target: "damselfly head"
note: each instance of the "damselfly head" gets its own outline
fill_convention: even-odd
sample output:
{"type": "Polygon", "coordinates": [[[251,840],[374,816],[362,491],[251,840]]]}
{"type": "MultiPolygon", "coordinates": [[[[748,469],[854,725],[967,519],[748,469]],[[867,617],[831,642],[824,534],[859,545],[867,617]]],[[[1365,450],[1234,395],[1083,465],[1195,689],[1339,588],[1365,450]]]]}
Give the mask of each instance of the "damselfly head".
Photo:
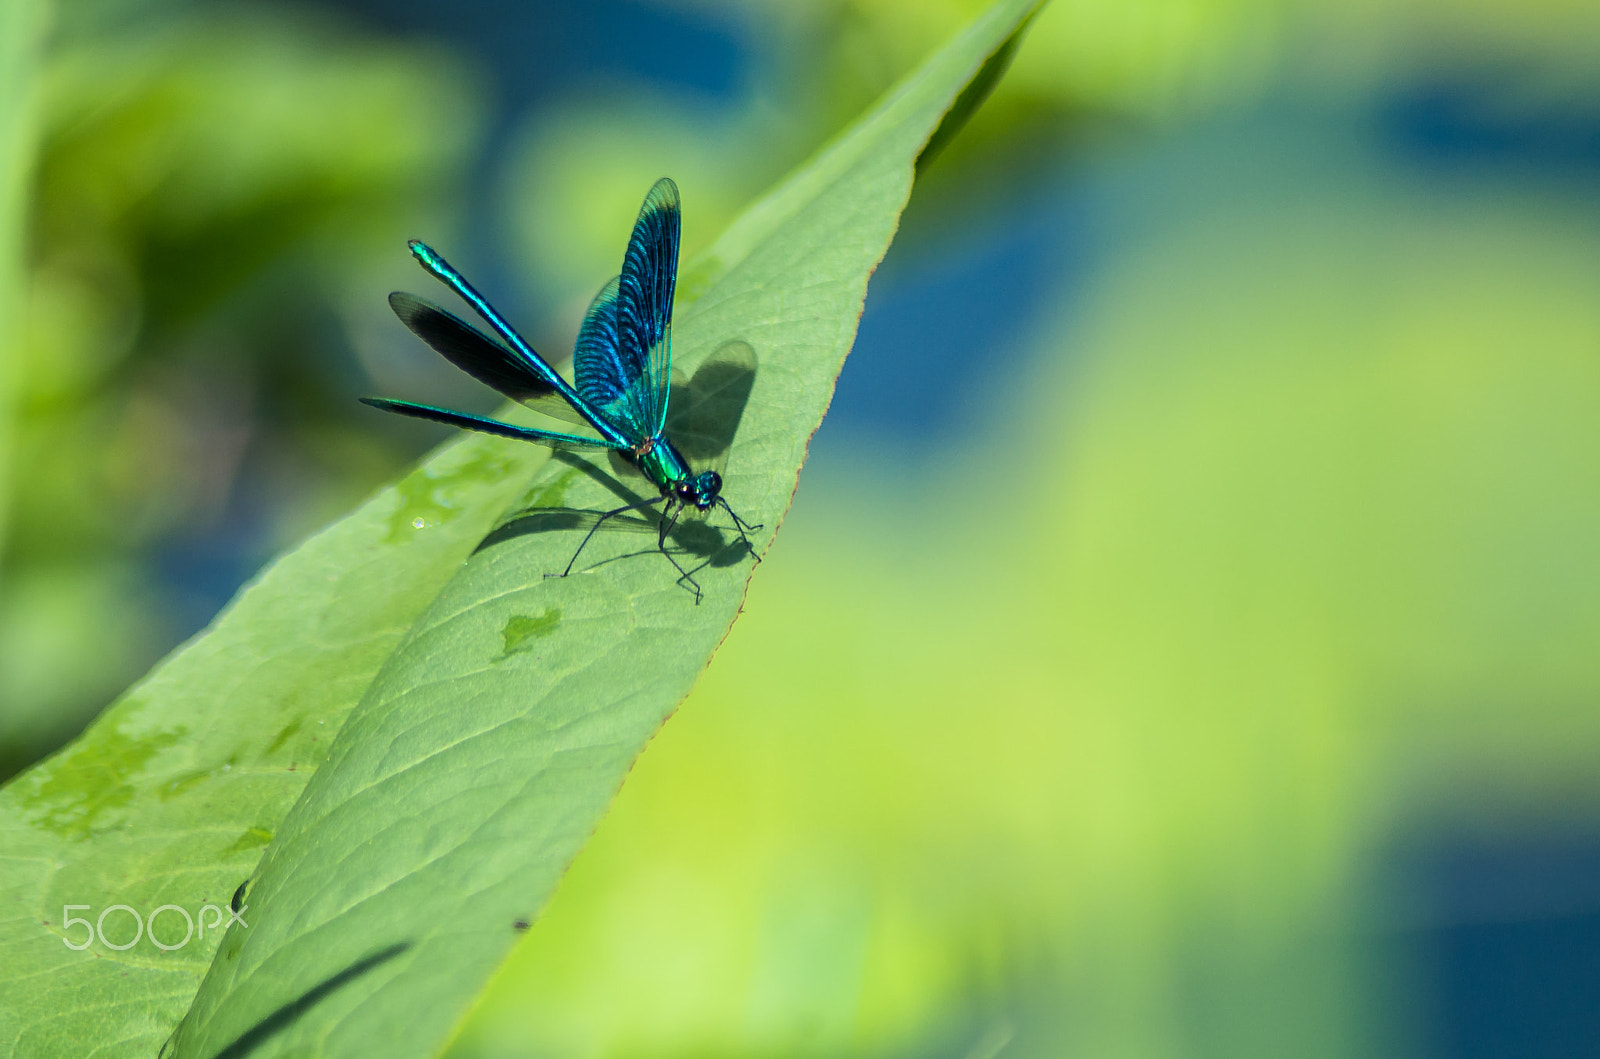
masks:
{"type": "Polygon", "coordinates": [[[713,471],[705,471],[680,482],[676,487],[675,492],[678,499],[685,504],[690,504],[702,511],[708,510],[718,501],[722,484],[721,476],[713,471]]]}

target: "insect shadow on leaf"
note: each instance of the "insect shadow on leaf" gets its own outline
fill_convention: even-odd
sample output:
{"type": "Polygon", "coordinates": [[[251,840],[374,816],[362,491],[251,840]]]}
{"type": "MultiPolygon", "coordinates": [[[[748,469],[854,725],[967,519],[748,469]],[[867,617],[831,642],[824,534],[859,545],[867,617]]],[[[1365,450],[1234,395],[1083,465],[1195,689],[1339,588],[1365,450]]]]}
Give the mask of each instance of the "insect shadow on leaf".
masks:
{"type": "MultiPolygon", "coordinates": [[[[627,506],[639,504],[639,513],[612,513],[567,507],[533,507],[514,513],[479,542],[478,551],[530,534],[586,529],[591,536],[600,528],[661,536],[663,519],[670,520],[665,535],[683,553],[700,561],[686,572],[691,574],[706,567],[732,566],[754,552],[742,533],[730,533],[709,523],[705,513],[688,506],[669,515],[648,506],[653,488],[633,464],[611,451],[604,467],[576,451],[557,447],[553,457],[598,482],[627,506]]],[[[697,472],[713,471],[721,476],[756,378],[757,358],[752,346],[741,340],[731,340],[718,347],[686,381],[680,375],[673,380],[667,432],[697,472]]],[[[591,564],[593,568],[654,549],[643,548],[591,564]]]]}

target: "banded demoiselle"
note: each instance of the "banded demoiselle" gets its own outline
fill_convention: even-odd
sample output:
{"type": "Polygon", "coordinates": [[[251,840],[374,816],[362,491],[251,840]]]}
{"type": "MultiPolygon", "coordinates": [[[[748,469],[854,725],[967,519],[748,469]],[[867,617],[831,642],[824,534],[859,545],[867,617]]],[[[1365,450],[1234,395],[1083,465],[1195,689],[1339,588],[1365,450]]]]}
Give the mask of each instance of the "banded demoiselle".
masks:
{"type": "MultiPolygon", "coordinates": [[[[657,545],[699,600],[700,586],[667,548],[668,537],[685,511],[706,514],[719,505],[727,512],[747,549],[747,531],[762,528],[742,520],[722,495],[722,477],[716,468],[695,469],[668,434],[672,396],[671,321],[680,232],[679,193],[672,179],[662,178],[649,190],[635,222],[620,274],[602,287],[585,314],[575,346],[572,384],[555,371],[440,254],[417,240],[408,245],[422,267],[457,292],[504,342],[496,341],[440,307],[405,291],[390,294],[390,306],[411,331],[457,367],[508,397],[535,410],[588,428],[581,434],[531,428],[433,406],[383,398],[361,398],[364,403],[393,412],[562,449],[609,451],[615,462],[638,473],[656,487],[659,494],[600,513],[562,572],[546,576],[567,576],[598,528],[614,516],[660,504],[657,545]]],[[[719,350],[725,360],[754,359],[748,346],[735,341],[719,350]]],[[[753,378],[753,365],[733,364],[747,381],[753,378]]],[[[732,432],[726,429],[720,447],[723,455],[732,432]]]]}

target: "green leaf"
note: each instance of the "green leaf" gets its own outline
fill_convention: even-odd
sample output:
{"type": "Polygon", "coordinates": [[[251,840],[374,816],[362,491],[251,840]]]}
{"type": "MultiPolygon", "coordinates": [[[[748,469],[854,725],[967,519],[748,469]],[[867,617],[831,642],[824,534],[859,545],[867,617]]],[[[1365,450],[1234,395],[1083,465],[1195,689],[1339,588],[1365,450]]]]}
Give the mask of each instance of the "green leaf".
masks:
{"type": "MultiPolygon", "coordinates": [[[[216,928],[167,953],[145,938],[124,953],[96,944],[77,952],[62,941],[65,917],[97,919],[108,906],[125,904],[143,916],[167,904],[179,905],[193,920],[207,904],[224,909],[331,745],[332,737],[408,628],[470,555],[503,507],[520,494],[539,461],[487,438],[469,437],[447,447],[427,464],[267,569],[208,629],[129,691],[72,745],[0,791],[0,1055],[153,1055],[186,1009],[221,938],[216,928]]],[[[158,920],[158,938],[174,945],[185,933],[181,914],[168,911],[158,920]]],[[[133,936],[132,918],[119,910],[104,921],[117,945],[133,936]]],[[[87,928],[76,926],[64,936],[79,944],[87,928]]]]}
{"type": "MultiPolygon", "coordinates": [[[[724,516],[675,534],[704,592],[699,605],[649,537],[599,531],[568,579],[545,578],[565,565],[585,530],[528,511],[616,506],[616,493],[570,459],[502,439],[475,437],[453,444],[419,471],[274,565],[201,636],[162,665],[65,751],[0,792],[0,969],[0,1049],[11,1054],[153,1055],[191,997],[193,1004],[167,1055],[436,1054],[596,824],[638,753],[690,688],[737,615],[753,560],[732,544],[724,516]],[[247,874],[246,927],[232,926],[212,960],[217,932],[167,953],[142,940],[125,951],[62,944],[63,907],[88,902],[90,919],[117,902],[146,914],[163,904],[222,906],[247,874]]],[[[712,351],[735,339],[754,349],[759,367],[725,475],[725,495],[744,518],[767,525],[751,537],[758,553],[769,545],[856,329],[869,275],[886,250],[911,187],[914,163],[955,99],[1014,32],[1034,0],[1005,0],[895,89],[876,108],[743,216],[685,275],[675,328],[678,359],[689,372],[712,351]]],[[[183,926],[169,912],[161,936],[170,944],[183,926]]]]}

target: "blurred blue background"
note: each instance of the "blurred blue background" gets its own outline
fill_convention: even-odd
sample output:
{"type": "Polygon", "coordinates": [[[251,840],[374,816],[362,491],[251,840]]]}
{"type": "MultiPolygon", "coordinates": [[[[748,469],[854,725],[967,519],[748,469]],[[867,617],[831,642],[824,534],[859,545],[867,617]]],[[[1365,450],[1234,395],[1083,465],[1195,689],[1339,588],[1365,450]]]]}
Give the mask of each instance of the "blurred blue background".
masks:
{"type": "MultiPolygon", "coordinates": [[[[1600,11],[1553,0],[1339,4],[1317,0],[1059,0],[1040,16],[1001,90],[923,177],[881,270],[788,523],[707,679],[643,757],[607,820],[456,1042],[455,1056],[1589,1056],[1600,1050],[1600,124],[1600,11]]],[[[643,188],[668,173],[684,188],[686,256],[980,8],[968,0],[675,0],[215,5],[99,0],[55,11],[37,91],[39,154],[26,183],[22,332],[11,334],[0,568],[0,762],[9,774],[56,747],[163,653],[199,629],[264,560],[341,513],[444,435],[356,405],[359,393],[426,394],[477,411],[497,400],[413,341],[386,311],[388,289],[427,287],[402,249],[408,236],[438,244],[545,350],[569,349],[583,304],[614,264],[643,188]]]]}

